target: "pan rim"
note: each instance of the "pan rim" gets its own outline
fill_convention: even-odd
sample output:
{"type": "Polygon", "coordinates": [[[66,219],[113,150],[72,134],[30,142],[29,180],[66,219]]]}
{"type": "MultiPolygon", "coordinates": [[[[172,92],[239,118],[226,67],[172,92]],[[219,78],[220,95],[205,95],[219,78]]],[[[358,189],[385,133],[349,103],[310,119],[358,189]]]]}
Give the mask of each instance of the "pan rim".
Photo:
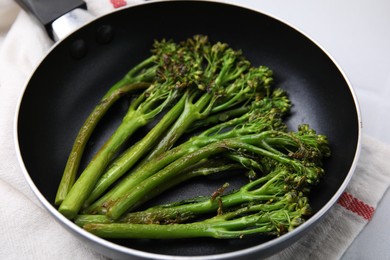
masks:
{"type": "MultiPolygon", "coordinates": [[[[344,180],[336,192],[327,203],[304,223],[292,231],[284,235],[258,245],[243,249],[231,252],[210,255],[184,256],[151,253],[119,245],[96,236],[78,227],[71,221],[58,212],[56,208],[46,199],[36,186],[28,172],[23,160],[20,148],[18,134],[18,121],[21,107],[29,82],[49,54],[56,49],[56,46],[69,37],[69,35],[54,44],[43,56],[27,79],[19,97],[14,118],[13,136],[17,158],[22,170],[24,176],[28,183],[30,188],[43,206],[45,207],[54,218],[58,222],[74,235],[76,234],[81,235],[81,237],[115,252],[135,257],[154,259],[197,259],[202,260],[211,259],[230,259],[240,257],[253,255],[261,251],[269,249],[278,244],[282,243],[291,239],[303,231],[307,231],[314,224],[326,214],[337,201],[344,191],[349,183],[355,171],[360,156],[363,125],[359,103],[355,92],[346,74],[333,56],[318,42],[299,28],[272,14],[240,4],[234,3],[228,3],[222,0],[217,0],[213,1],[207,0],[201,0],[196,2],[206,2],[206,3],[219,4],[242,8],[267,16],[289,27],[304,36],[322,51],[336,67],[338,71],[342,76],[348,87],[355,106],[358,126],[356,149],[351,166],[344,180]]],[[[177,0],[152,0],[154,1],[143,2],[117,9],[102,15],[96,17],[81,27],[79,28],[84,28],[91,23],[104,17],[134,7],[158,3],[159,4],[166,2],[194,2],[195,1],[177,0]]]]}

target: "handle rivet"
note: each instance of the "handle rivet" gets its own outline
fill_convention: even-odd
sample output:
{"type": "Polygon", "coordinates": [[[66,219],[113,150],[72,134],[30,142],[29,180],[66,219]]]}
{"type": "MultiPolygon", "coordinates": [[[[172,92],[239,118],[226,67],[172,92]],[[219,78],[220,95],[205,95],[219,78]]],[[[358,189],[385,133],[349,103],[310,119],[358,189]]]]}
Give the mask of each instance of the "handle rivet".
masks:
{"type": "Polygon", "coordinates": [[[72,58],[76,59],[80,59],[84,57],[87,53],[88,50],[87,45],[85,41],[81,39],[77,40],[75,40],[71,45],[70,50],[70,54],[72,58]]]}
{"type": "Polygon", "coordinates": [[[111,42],[114,36],[114,31],[111,25],[102,25],[97,29],[96,36],[96,41],[101,44],[106,44],[111,42]]]}

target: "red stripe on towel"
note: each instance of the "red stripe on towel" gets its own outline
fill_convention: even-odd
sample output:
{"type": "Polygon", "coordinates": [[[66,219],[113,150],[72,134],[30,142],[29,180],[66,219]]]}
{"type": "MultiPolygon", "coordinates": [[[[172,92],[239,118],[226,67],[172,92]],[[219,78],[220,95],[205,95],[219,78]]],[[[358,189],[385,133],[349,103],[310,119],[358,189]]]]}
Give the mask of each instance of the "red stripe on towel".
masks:
{"type": "Polygon", "coordinates": [[[124,0],[110,0],[110,1],[114,8],[119,8],[127,5],[127,2],[124,0]]]}
{"type": "Polygon", "coordinates": [[[344,192],[339,199],[338,202],[341,206],[357,214],[367,220],[370,220],[372,217],[375,209],[371,206],[358,199],[351,194],[346,192],[344,192]]]}

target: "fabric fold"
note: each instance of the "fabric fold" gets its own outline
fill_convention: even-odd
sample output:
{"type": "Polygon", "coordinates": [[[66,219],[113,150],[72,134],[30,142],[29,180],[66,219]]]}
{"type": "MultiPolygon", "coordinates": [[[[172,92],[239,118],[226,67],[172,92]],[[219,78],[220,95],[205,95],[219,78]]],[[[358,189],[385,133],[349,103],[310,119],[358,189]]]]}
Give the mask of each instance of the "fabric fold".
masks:
{"type": "Polygon", "coordinates": [[[0,258],[5,259],[97,259],[97,260],[106,258],[90,249],[85,244],[80,242],[62,227],[42,208],[38,206],[22,193],[0,179],[0,191],[1,205],[0,218],[2,225],[2,231],[0,236],[1,242],[0,258]]]}

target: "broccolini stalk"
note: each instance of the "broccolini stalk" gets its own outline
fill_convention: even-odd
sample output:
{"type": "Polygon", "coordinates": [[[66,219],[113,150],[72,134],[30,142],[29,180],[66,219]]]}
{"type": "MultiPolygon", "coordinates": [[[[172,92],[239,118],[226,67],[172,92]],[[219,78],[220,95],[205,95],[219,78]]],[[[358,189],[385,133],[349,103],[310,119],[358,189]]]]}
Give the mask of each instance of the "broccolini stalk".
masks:
{"type": "Polygon", "coordinates": [[[241,169],[245,168],[243,166],[233,162],[229,162],[224,160],[219,160],[207,159],[199,163],[184,170],[185,174],[181,174],[175,178],[173,178],[168,181],[163,183],[146,195],[140,200],[137,203],[134,207],[136,207],[153,198],[156,197],[165,191],[177,185],[196,177],[209,175],[224,172],[241,169]]]}
{"type": "Polygon", "coordinates": [[[136,189],[125,195],[120,198],[120,199],[113,201],[111,205],[108,205],[107,215],[113,219],[117,219],[125,212],[131,208],[141,199],[147,194],[160,185],[166,181],[170,179],[174,178],[179,175],[182,171],[191,166],[201,161],[201,160],[225,151],[227,148],[219,143],[215,143],[204,147],[190,154],[190,156],[184,156],[169,165],[157,173],[153,175],[153,178],[146,179],[139,184],[136,189]]]}
{"type": "Polygon", "coordinates": [[[128,93],[138,90],[147,88],[153,80],[156,72],[157,65],[155,63],[157,56],[153,55],[134,67],[118,82],[112,86],[102,98],[97,106],[96,106],[83,124],[75,140],[71,151],[67,161],[61,181],[56,195],[55,202],[56,205],[60,205],[71,188],[74,184],[79,166],[86,144],[99,121],[106,113],[109,109],[119,98],[128,93]]]}
{"type": "Polygon", "coordinates": [[[236,105],[245,102],[250,103],[253,97],[260,92],[265,92],[264,89],[269,87],[272,81],[272,73],[268,68],[264,67],[257,69],[250,69],[250,63],[243,56],[241,51],[235,51],[226,44],[218,43],[210,45],[206,36],[197,36],[187,41],[189,52],[194,52],[198,54],[198,58],[202,61],[204,69],[198,82],[198,88],[205,92],[195,91],[187,100],[183,112],[158,145],[144,161],[151,160],[171,148],[175,143],[191,126],[194,122],[207,117],[213,112],[218,112],[230,109],[236,105]]]}
{"type": "Polygon", "coordinates": [[[193,65],[191,57],[182,53],[182,49],[173,42],[155,42],[156,50],[159,54],[158,65],[156,73],[156,79],[148,89],[132,102],[122,122],[112,135],[96,154],[85,170],[81,174],[61,204],[59,210],[62,214],[71,219],[76,215],[93,189],[96,183],[110,161],[129,137],[138,129],[154,119],[158,114],[175,101],[184,88],[193,84],[193,80],[197,76],[192,74],[187,74],[186,68],[193,65]]]}
{"type": "Polygon", "coordinates": [[[239,209],[201,221],[183,224],[171,224],[167,225],[153,224],[130,224],[126,223],[90,224],[86,224],[82,227],[89,232],[101,237],[108,238],[138,238],[161,239],[194,238],[192,237],[211,237],[221,239],[241,238],[246,235],[261,233],[261,234],[274,235],[278,236],[292,230],[304,222],[304,217],[311,212],[306,198],[298,198],[287,194],[286,198],[271,205],[263,204],[259,204],[249,205],[239,209]]]}
{"type": "Polygon", "coordinates": [[[125,178],[112,189],[86,209],[84,212],[104,212],[106,206],[133,189],[141,182],[177,159],[202,147],[213,142],[224,139],[251,133],[257,133],[269,129],[284,129],[285,127],[278,116],[277,110],[272,110],[263,114],[261,106],[265,104],[255,104],[252,111],[238,118],[233,119],[208,129],[201,134],[192,138],[181,145],[176,147],[157,157],[153,160],[144,164],[128,174],[125,178]]]}
{"type": "MultiPolygon", "coordinates": [[[[240,205],[248,205],[262,202],[264,205],[261,211],[266,211],[270,204],[285,199],[286,194],[300,193],[300,190],[308,184],[305,183],[306,177],[292,171],[291,167],[273,163],[277,166],[271,172],[243,186],[237,191],[226,195],[222,195],[217,198],[213,197],[205,197],[194,200],[190,200],[152,207],[146,210],[137,212],[130,212],[121,217],[117,222],[140,224],[151,224],[149,223],[160,224],[183,223],[196,219],[203,214],[210,214],[217,213],[221,211],[231,211],[231,209],[240,205]]],[[[89,218],[83,215],[78,222],[87,223],[89,218]]],[[[96,221],[92,216],[88,223],[96,221]]]]}
{"type": "Polygon", "coordinates": [[[186,153],[190,152],[217,140],[253,133],[258,133],[262,131],[272,129],[286,131],[286,125],[281,121],[281,117],[288,112],[291,105],[286,93],[278,89],[273,92],[270,97],[264,98],[258,101],[253,101],[248,112],[240,117],[232,119],[226,122],[211,127],[182,145],[173,149],[166,154],[159,156],[155,155],[156,157],[152,164],[149,164],[145,161],[138,167],[130,173],[122,183],[109,192],[94,204],[92,211],[96,211],[98,207],[109,200],[114,200],[118,196],[113,194],[122,194],[127,190],[131,190],[140,182],[153,174],[186,153]]]}
{"type": "MultiPolygon", "coordinates": [[[[201,65],[203,61],[202,55],[202,51],[207,41],[207,37],[197,36],[193,37],[184,42],[181,42],[175,55],[169,56],[166,51],[165,40],[160,43],[155,43],[155,51],[163,53],[162,64],[156,72],[162,79],[174,77],[178,74],[180,76],[176,83],[179,86],[195,85],[195,88],[185,94],[181,100],[187,104],[189,99],[193,99],[200,92],[196,87],[200,79],[201,69],[201,65]],[[176,61],[179,60],[182,64],[176,61]]],[[[179,110],[177,107],[172,108],[173,111],[168,112],[157,126],[141,141],[135,146],[129,148],[116,160],[110,165],[108,170],[99,180],[84,206],[87,206],[96,199],[111,185],[132,167],[138,160],[142,156],[149,151],[145,147],[150,149],[154,147],[156,143],[161,143],[160,138],[172,124],[181,119],[177,119],[182,112],[184,103],[179,110]]],[[[200,103],[206,104],[208,97],[200,103]]]]}
{"type": "Polygon", "coordinates": [[[119,88],[115,90],[111,90],[99,103],[94,109],[83,124],[79,131],[74,143],[66,164],[65,168],[56,196],[55,200],[55,204],[57,205],[61,204],[65,197],[68,193],[70,189],[74,184],[79,166],[86,144],[99,121],[109,109],[119,98],[128,93],[141,89],[147,88],[150,84],[145,82],[135,83],[124,85],[119,88]]]}
{"type": "MultiPolygon", "coordinates": [[[[223,139],[212,143],[192,152],[187,154],[176,160],[150,177],[138,184],[136,189],[132,190],[128,190],[128,192],[117,199],[113,199],[107,206],[107,215],[113,219],[117,219],[124,213],[132,208],[146,194],[162,183],[176,177],[187,167],[196,163],[203,159],[222,153],[235,151],[240,154],[247,153],[252,153],[263,157],[267,157],[287,165],[293,166],[295,171],[300,171],[304,173],[310,173],[307,177],[309,181],[316,181],[322,172],[315,169],[309,169],[300,161],[292,159],[281,151],[276,152],[273,150],[269,151],[261,147],[264,139],[270,139],[274,136],[278,137],[279,134],[284,137],[293,140],[289,145],[295,143],[300,149],[304,146],[300,144],[304,139],[298,141],[291,135],[273,130],[269,130],[256,134],[247,135],[229,139],[223,139]]],[[[288,148],[293,149],[292,146],[288,148]]]]}
{"type": "Polygon", "coordinates": [[[268,74],[269,70],[266,69],[252,70],[248,74],[243,76],[241,74],[244,70],[242,64],[229,74],[225,69],[226,66],[232,69],[230,59],[227,59],[226,64],[222,62],[222,68],[220,73],[215,80],[215,85],[212,86],[210,91],[202,95],[195,104],[190,98],[186,105],[184,111],[159,144],[147,158],[146,161],[154,158],[171,148],[174,144],[187,130],[195,122],[203,118],[207,118],[212,112],[220,112],[231,108],[245,101],[245,102],[250,103],[256,95],[269,85],[262,85],[271,82],[268,74]],[[233,75],[242,76],[230,85],[224,88],[225,85],[217,85],[217,81],[220,84],[227,84],[236,79],[233,75]],[[238,85],[239,90],[235,89],[236,91],[226,91],[230,88],[234,89],[232,85],[238,85]],[[221,75],[222,75],[228,79],[222,79],[221,75]],[[227,102],[223,103],[219,100],[221,100],[222,99],[227,102]],[[240,70],[240,74],[236,72],[240,70]]]}
{"type": "Polygon", "coordinates": [[[272,91],[270,89],[271,94],[260,98],[256,96],[256,100],[249,104],[242,106],[237,107],[220,112],[212,114],[205,118],[197,121],[192,124],[187,130],[187,132],[192,132],[201,128],[210,127],[219,123],[227,121],[241,116],[248,113],[252,110],[256,109],[258,113],[265,113],[275,109],[277,110],[280,118],[282,118],[290,112],[291,102],[288,97],[285,91],[277,88],[272,91]]]}
{"type": "MultiPolygon", "coordinates": [[[[181,43],[184,47],[184,51],[192,54],[195,61],[192,67],[196,72],[199,77],[196,81],[198,85],[187,97],[184,108],[180,116],[158,144],[144,160],[144,163],[171,148],[174,144],[185,132],[193,122],[208,116],[216,101],[222,94],[224,85],[234,80],[249,67],[249,62],[243,60],[241,56],[241,52],[236,52],[228,48],[218,48],[219,43],[211,47],[208,41],[207,37],[197,35],[193,38],[188,39],[186,42],[181,43]],[[202,68],[204,61],[207,61],[206,69],[202,68]],[[205,82],[209,85],[205,89],[205,82]]],[[[134,150],[130,149],[122,154],[119,160],[114,162],[114,167],[110,167],[110,170],[103,175],[98,184],[99,187],[108,187],[131,168],[132,165],[124,163],[128,157],[132,157],[134,150]]],[[[98,196],[95,196],[88,201],[92,201],[98,196]]],[[[99,195],[105,190],[102,189],[99,195]]]]}
{"type": "MultiPolygon", "coordinates": [[[[225,44],[218,43],[212,46],[207,42],[207,37],[196,36],[183,43],[184,50],[193,55],[194,64],[191,69],[194,70],[196,75],[200,77],[195,80],[201,90],[206,88],[206,91],[201,91],[197,89],[187,96],[183,111],[169,130],[164,137],[152,151],[143,161],[135,171],[146,162],[155,158],[172,147],[175,143],[187,130],[194,122],[207,117],[214,109],[215,105],[219,105],[215,112],[223,111],[237,105],[244,101],[249,102],[261,92],[269,94],[269,90],[263,90],[269,87],[272,81],[272,73],[268,68],[264,67],[249,70],[247,74],[242,75],[249,67],[249,62],[245,60],[240,51],[234,51],[225,44]],[[200,71],[202,63],[206,60],[207,64],[202,74],[200,71]],[[222,97],[225,103],[217,102],[222,97]]],[[[87,207],[105,191],[109,187],[131,168],[136,163],[129,163],[134,157],[134,153],[139,150],[132,147],[120,155],[119,159],[115,160],[110,168],[99,180],[94,190],[84,206],[87,207]]]]}
{"type": "Polygon", "coordinates": [[[117,169],[126,168],[130,168],[143,156],[151,149],[154,147],[159,140],[160,135],[173,123],[182,112],[187,94],[185,93],[172,109],[170,109],[167,113],[157,124],[152,130],[147,133],[147,135],[135,144],[130,147],[125,154],[126,156],[122,155],[111,163],[106,171],[97,182],[91,193],[86,200],[83,205],[83,207],[87,207],[104,193],[109,186],[116,180],[120,178],[125,171],[120,171],[117,169]]]}
{"type": "Polygon", "coordinates": [[[186,133],[190,133],[194,132],[199,129],[209,127],[217,124],[223,122],[239,117],[245,114],[250,111],[250,105],[245,105],[247,106],[240,106],[236,108],[234,108],[218,113],[212,114],[205,118],[194,122],[192,125],[187,128],[186,133]]]}
{"type": "MultiPolygon", "coordinates": [[[[180,175],[173,178],[168,181],[163,183],[151,191],[138,201],[139,205],[160,194],[166,190],[192,178],[199,176],[203,176],[224,171],[241,169],[246,166],[242,164],[233,163],[229,161],[219,159],[218,161],[205,159],[199,163],[184,170],[185,174],[180,175]]],[[[105,209],[114,201],[130,191],[128,187],[132,188],[135,182],[129,182],[128,179],[123,179],[120,183],[91,205],[82,211],[85,214],[105,214],[107,210],[105,209]]],[[[140,175],[144,178],[137,180],[140,182],[148,176],[153,174],[179,157],[178,152],[181,156],[184,155],[177,150],[173,153],[172,153],[163,160],[157,163],[153,169],[152,163],[150,163],[141,168],[142,170],[140,175]]]]}

